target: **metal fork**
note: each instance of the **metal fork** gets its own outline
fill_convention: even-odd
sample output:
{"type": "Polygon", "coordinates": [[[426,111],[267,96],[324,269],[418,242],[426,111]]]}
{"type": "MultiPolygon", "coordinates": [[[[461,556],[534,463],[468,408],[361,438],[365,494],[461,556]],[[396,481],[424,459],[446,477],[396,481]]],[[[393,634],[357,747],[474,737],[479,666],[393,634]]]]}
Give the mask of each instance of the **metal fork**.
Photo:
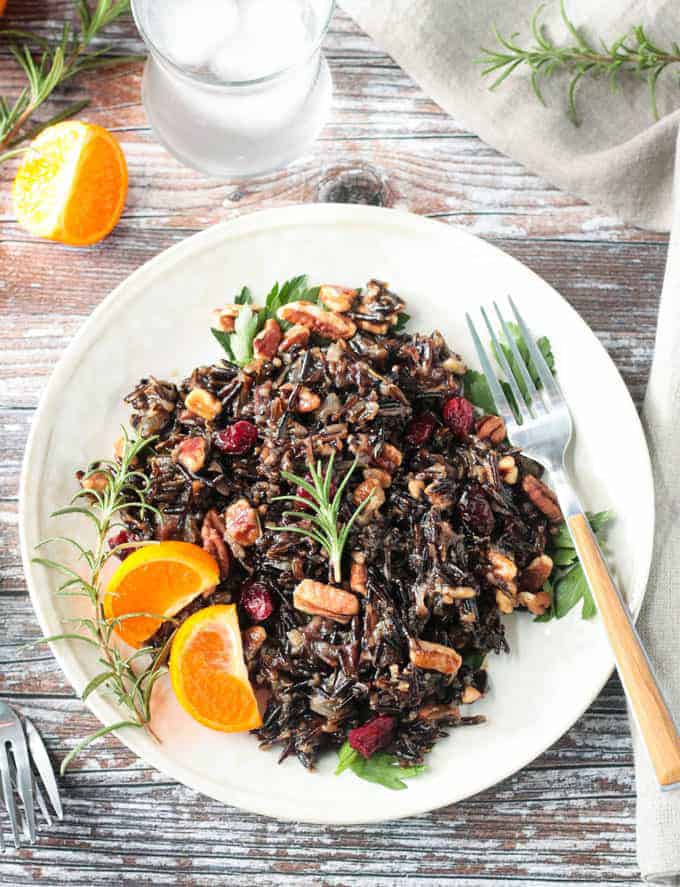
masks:
{"type": "Polygon", "coordinates": [[[604,626],[617,663],[617,667],[661,788],[668,789],[680,787],[680,737],[648,656],[643,646],[623,597],[612,579],[596,537],[591,529],[567,472],[565,455],[572,436],[572,420],[565,398],[513,300],[509,298],[510,307],[540,383],[538,388],[496,303],[494,309],[505,343],[510,350],[527,394],[523,394],[486,311],[482,308],[481,313],[493,347],[493,351],[516,403],[519,416],[517,420],[469,315],[467,321],[480,362],[498,410],[505,423],[509,441],[538,462],[547,470],[604,626]]]}
{"type": "MultiPolygon", "coordinates": [[[[4,802],[10,822],[14,844],[17,849],[21,846],[21,830],[14,795],[15,790],[21,800],[26,828],[30,844],[36,840],[35,800],[49,825],[52,821],[45,798],[34,777],[31,760],[39,774],[59,819],[63,816],[57,785],[47,752],[39,734],[31,722],[26,719],[27,740],[20,720],[11,708],[0,700],[0,783],[4,802]]],[[[0,852],[5,850],[3,835],[0,827],[0,852]]]]}

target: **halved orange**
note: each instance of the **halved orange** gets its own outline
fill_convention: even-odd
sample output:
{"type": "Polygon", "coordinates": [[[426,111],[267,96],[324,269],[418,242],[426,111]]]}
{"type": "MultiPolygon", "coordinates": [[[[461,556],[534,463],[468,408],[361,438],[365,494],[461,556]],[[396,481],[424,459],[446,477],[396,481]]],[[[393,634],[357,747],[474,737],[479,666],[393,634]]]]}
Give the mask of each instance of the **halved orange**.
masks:
{"type": "Polygon", "coordinates": [[[127,165],[120,145],[107,130],[97,125],[74,121],[65,121],[46,128],[32,142],[18,169],[13,186],[14,207],[19,224],[35,235],[76,246],[92,245],[107,236],[118,222],[126,199],[128,182],[127,165]]]}
{"type": "Polygon", "coordinates": [[[170,675],[173,688],[180,704],[197,721],[215,730],[226,732],[240,732],[258,728],[262,722],[243,656],[241,637],[235,604],[210,606],[195,613],[183,623],[173,640],[170,659],[170,675]]]}
{"type": "Polygon", "coordinates": [[[123,619],[115,625],[115,632],[131,646],[140,647],[160,626],[164,620],[173,616],[200,594],[215,586],[219,581],[219,567],[215,559],[199,546],[183,542],[167,541],[138,548],[121,563],[110,580],[103,598],[104,616],[109,619],[137,613],[149,614],[123,619]]]}

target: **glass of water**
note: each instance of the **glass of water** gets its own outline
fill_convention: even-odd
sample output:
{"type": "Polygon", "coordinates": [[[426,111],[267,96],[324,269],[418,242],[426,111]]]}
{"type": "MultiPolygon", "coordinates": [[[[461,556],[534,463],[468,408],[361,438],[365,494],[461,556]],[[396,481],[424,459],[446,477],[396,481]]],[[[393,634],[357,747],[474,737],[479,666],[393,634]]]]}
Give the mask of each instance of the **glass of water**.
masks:
{"type": "Polygon", "coordinates": [[[137,26],[150,51],[143,78],[142,97],[148,119],[157,137],[179,161],[216,178],[251,176],[278,168],[302,155],[318,135],[330,111],[332,88],[330,69],[320,50],[334,7],[334,0],[131,0],[137,26]]]}

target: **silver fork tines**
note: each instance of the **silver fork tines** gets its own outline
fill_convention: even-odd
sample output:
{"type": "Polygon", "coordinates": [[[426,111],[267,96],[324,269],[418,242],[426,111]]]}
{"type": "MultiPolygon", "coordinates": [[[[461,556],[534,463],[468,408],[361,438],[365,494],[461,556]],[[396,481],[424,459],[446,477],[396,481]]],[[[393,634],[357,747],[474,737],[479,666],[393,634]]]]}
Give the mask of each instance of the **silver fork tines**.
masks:
{"type": "MultiPolygon", "coordinates": [[[[63,816],[55,779],[49,759],[41,739],[34,726],[27,721],[28,745],[21,722],[15,713],[4,702],[0,701],[0,784],[5,807],[8,814],[15,848],[20,848],[22,831],[20,817],[15,800],[15,792],[19,796],[23,810],[23,820],[29,842],[33,843],[36,838],[35,802],[49,825],[52,821],[47,803],[38,783],[34,781],[31,758],[42,780],[48,795],[60,820],[63,816]]],[[[0,826],[0,852],[5,850],[2,830],[0,826]]]]}

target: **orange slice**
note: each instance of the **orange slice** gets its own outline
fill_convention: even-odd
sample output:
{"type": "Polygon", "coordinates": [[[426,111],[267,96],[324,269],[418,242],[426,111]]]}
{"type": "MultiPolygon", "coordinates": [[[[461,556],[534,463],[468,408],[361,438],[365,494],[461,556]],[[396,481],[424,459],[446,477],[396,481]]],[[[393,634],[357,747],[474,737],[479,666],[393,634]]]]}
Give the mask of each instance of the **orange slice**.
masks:
{"type": "Polygon", "coordinates": [[[248,679],[247,668],[244,661],[236,605],[213,605],[197,612],[183,623],[173,640],[170,659],[170,674],[173,687],[179,703],[197,721],[215,730],[226,732],[239,732],[258,728],[262,723],[254,693],[248,679]]]}
{"type": "Polygon", "coordinates": [[[65,121],[46,128],[36,137],[18,168],[13,187],[14,206],[19,224],[35,235],[75,246],[91,245],[105,237],[117,224],[125,203],[128,182],[127,167],[120,145],[108,131],[100,126],[74,121],[65,121]]]}
{"type": "Polygon", "coordinates": [[[140,647],[160,626],[165,619],[169,619],[200,594],[215,586],[219,581],[219,568],[217,562],[204,549],[189,543],[168,541],[141,547],[123,561],[112,576],[103,599],[104,616],[109,619],[137,613],[149,614],[122,619],[115,627],[116,633],[131,646],[140,647]]]}

